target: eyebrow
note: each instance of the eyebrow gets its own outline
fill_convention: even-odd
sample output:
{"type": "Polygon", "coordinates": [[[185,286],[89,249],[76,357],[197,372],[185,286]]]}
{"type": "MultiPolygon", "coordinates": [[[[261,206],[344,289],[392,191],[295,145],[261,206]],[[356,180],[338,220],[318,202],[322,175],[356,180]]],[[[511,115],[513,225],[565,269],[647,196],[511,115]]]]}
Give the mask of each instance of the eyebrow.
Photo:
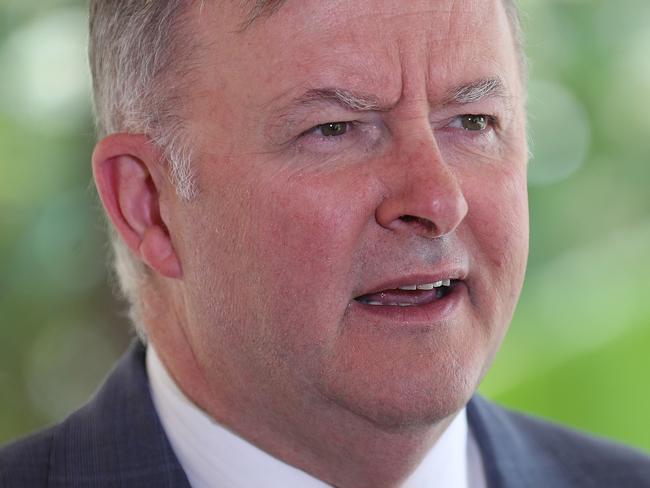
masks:
{"type": "Polygon", "coordinates": [[[333,103],[339,105],[345,109],[357,112],[372,111],[382,111],[387,110],[386,106],[381,104],[377,98],[373,96],[360,94],[352,91],[340,88],[320,88],[316,89],[309,89],[290,104],[294,107],[306,106],[317,103],[333,103]]]}
{"type": "MultiPolygon", "coordinates": [[[[395,104],[380,101],[376,96],[364,94],[341,88],[322,88],[310,89],[291,102],[286,112],[290,113],[299,108],[321,103],[332,103],[340,106],[344,109],[355,112],[362,112],[375,111],[384,112],[390,110],[395,104]]],[[[442,106],[457,105],[463,105],[478,102],[490,98],[507,98],[507,91],[503,82],[498,78],[485,78],[453,88],[443,97],[442,106]]]]}
{"type": "Polygon", "coordinates": [[[474,82],[454,88],[448,93],[443,102],[443,106],[454,105],[462,105],[474,103],[490,98],[508,98],[504,82],[499,78],[485,78],[474,82]]]}

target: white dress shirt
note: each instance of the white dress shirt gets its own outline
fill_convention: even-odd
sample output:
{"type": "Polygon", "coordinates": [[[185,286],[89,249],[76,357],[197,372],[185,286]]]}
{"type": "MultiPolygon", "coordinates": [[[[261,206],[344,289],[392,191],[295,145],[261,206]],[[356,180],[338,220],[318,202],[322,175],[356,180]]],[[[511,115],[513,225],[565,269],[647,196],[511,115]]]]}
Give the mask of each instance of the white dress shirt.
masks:
{"type": "MultiPolygon", "coordinates": [[[[147,348],[146,363],[153,402],[170,443],[193,488],[326,488],[330,486],[299,469],[287,464],[265,452],[217,423],[188,399],[177,386],[162,363],[153,347],[150,343],[147,348]]],[[[486,488],[486,484],[481,456],[474,438],[468,428],[466,413],[464,408],[456,417],[410,477],[403,484],[401,488],[486,488]]]]}

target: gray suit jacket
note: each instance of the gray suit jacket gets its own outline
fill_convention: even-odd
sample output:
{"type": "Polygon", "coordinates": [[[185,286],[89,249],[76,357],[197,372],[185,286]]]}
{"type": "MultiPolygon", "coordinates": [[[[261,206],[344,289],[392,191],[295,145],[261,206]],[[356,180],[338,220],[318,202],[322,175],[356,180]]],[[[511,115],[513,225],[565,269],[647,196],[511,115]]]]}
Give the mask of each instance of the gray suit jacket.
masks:
{"type": "MultiPolygon", "coordinates": [[[[132,346],[91,401],[60,424],[0,449],[0,488],[104,488],[189,487],[189,483],[165,435],[151,400],[145,366],[145,348],[138,343],[132,346]]],[[[641,453],[607,441],[596,439],[538,420],[505,410],[476,395],[468,405],[468,417],[483,457],[489,488],[555,488],[582,487],[633,488],[650,487],[650,458],[641,453]]]]}

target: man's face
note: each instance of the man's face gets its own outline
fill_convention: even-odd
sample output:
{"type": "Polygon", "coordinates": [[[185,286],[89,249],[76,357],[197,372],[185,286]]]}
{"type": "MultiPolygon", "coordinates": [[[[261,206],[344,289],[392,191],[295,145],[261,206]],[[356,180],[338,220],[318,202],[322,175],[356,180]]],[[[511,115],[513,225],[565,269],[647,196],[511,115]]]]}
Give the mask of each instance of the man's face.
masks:
{"type": "Polygon", "coordinates": [[[196,33],[203,48],[197,55],[187,122],[195,144],[199,197],[189,203],[176,202],[169,211],[171,234],[183,266],[183,321],[190,342],[216,395],[225,395],[253,416],[265,409],[295,417],[326,404],[366,418],[387,428],[436,421],[454,412],[469,399],[493,357],[509,324],[523,281],[527,251],[526,149],[522,81],[506,14],[499,0],[430,1],[366,0],[321,2],[289,0],[278,12],[240,32],[243,15],[237,8],[204,6],[196,18],[196,33]]]}

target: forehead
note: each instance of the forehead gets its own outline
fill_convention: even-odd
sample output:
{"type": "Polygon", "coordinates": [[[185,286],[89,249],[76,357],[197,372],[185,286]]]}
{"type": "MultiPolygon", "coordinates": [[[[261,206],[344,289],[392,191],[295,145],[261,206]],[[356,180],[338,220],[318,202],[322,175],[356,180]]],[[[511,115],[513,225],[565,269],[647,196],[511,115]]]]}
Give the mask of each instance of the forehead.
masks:
{"type": "Polygon", "coordinates": [[[201,65],[213,70],[208,75],[213,81],[220,80],[227,89],[228,79],[255,80],[260,85],[259,95],[272,87],[280,94],[302,84],[345,86],[353,89],[393,91],[386,96],[397,96],[410,86],[420,85],[423,77],[430,92],[446,93],[445,87],[458,82],[492,78],[496,74],[506,79],[515,72],[516,55],[507,17],[501,0],[334,0],[327,2],[308,0],[287,0],[272,12],[247,25],[248,13],[229,1],[223,9],[202,12],[197,31],[202,38],[200,44],[209,47],[202,54],[201,65]]]}

